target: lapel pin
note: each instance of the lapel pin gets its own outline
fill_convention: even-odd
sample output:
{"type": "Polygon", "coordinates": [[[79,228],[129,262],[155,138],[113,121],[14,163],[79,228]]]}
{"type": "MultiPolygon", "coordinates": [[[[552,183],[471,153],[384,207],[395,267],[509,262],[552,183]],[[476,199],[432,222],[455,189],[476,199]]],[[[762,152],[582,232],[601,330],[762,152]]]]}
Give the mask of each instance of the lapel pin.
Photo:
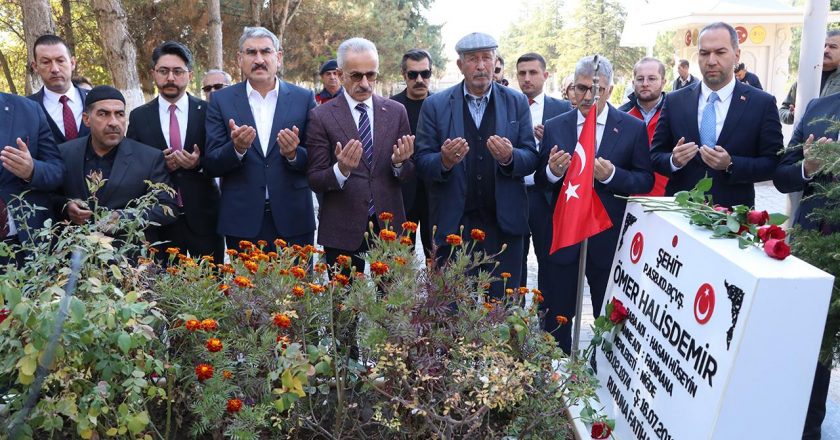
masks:
{"type": "Polygon", "coordinates": [[[746,101],[746,97],[742,95],[741,94],[740,98],[742,101],[746,101]]]}
{"type": "Polygon", "coordinates": [[[616,134],[617,133],[620,131],[618,129],[614,127],[613,130],[616,134]]]}
{"type": "Polygon", "coordinates": [[[4,109],[5,111],[9,111],[9,107],[7,105],[4,109]]]}
{"type": "Polygon", "coordinates": [[[201,109],[201,105],[198,105],[197,108],[198,109],[200,110],[201,109]]]}

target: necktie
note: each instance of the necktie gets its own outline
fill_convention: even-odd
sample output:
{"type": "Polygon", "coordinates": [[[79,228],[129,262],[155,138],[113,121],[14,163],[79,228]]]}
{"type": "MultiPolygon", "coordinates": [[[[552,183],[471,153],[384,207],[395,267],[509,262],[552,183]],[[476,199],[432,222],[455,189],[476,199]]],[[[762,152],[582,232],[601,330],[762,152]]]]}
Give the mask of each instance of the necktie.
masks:
{"type": "Polygon", "coordinates": [[[72,111],[67,103],[69,99],[66,95],[62,95],[59,99],[59,101],[62,105],[63,118],[65,137],[66,140],[72,140],[78,137],[78,130],[76,124],[75,118],[72,111]]]}
{"type": "Polygon", "coordinates": [[[720,99],[716,93],[717,92],[712,92],[707,99],[707,103],[703,111],[700,126],[700,140],[702,144],[708,146],[706,147],[714,148],[716,144],[716,115],[714,103],[720,99]]]}
{"type": "MultiPolygon", "coordinates": [[[[359,103],[355,108],[360,112],[360,116],[358,126],[358,130],[361,141],[363,145],[363,153],[364,159],[372,173],[372,160],[373,156],[372,135],[369,118],[367,112],[367,105],[364,103],[359,103]]],[[[369,202],[369,216],[373,216],[375,213],[375,209],[372,198],[369,202]]]]}
{"type": "Polygon", "coordinates": [[[7,237],[9,233],[9,225],[8,212],[6,204],[2,197],[0,197],[0,239],[3,239],[7,237]]]}
{"type": "MultiPolygon", "coordinates": [[[[175,151],[182,150],[182,143],[180,133],[180,129],[177,117],[175,113],[178,107],[174,104],[169,105],[169,124],[170,146],[171,150],[175,151]]],[[[176,201],[179,207],[183,206],[181,194],[179,189],[177,189],[176,197],[176,201]]]]}
{"type": "Polygon", "coordinates": [[[529,105],[529,106],[534,104],[535,102],[535,100],[530,98],[528,99],[529,105]]]}

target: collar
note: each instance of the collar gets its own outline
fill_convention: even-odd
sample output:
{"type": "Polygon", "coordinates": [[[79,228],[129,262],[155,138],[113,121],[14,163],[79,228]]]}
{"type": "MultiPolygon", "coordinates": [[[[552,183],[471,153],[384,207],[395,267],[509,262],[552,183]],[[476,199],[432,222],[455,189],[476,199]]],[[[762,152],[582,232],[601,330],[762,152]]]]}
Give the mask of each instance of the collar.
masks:
{"type": "Polygon", "coordinates": [[[81,97],[78,91],[75,86],[71,86],[68,91],[64,94],[58,94],[50,90],[45,87],[43,88],[44,92],[45,99],[49,100],[53,102],[58,103],[61,96],[66,95],[71,102],[81,103],[80,104],[83,108],[85,103],[81,102],[81,97]]]}
{"type": "MultiPolygon", "coordinates": [[[[597,125],[606,125],[607,118],[609,111],[610,106],[606,104],[604,108],[601,112],[597,117],[596,120],[597,125]]],[[[583,125],[585,121],[586,117],[579,111],[581,110],[576,110],[577,114],[577,125],[583,125]]]]}
{"type": "Polygon", "coordinates": [[[543,107],[545,102],[545,94],[546,93],[542,92],[532,99],[534,100],[534,105],[539,105],[537,106],[543,107]]]}
{"type": "Polygon", "coordinates": [[[97,158],[112,160],[114,159],[117,153],[118,149],[122,143],[122,141],[110,150],[109,152],[102,156],[99,156],[92,145],[92,136],[88,136],[85,153],[85,159],[89,160],[97,158]]]}
{"type": "MultiPolygon", "coordinates": [[[[185,115],[188,110],[188,105],[189,101],[188,94],[184,93],[174,104],[177,108],[178,111],[185,115]]],[[[171,103],[159,95],[158,97],[159,109],[161,113],[168,113],[171,103]]]]}
{"type": "Polygon", "coordinates": [[[486,93],[481,96],[474,95],[468,92],[465,81],[462,84],[464,97],[471,97],[477,100],[479,100],[486,97],[488,100],[493,89],[493,86],[492,81],[486,93]]]}
{"type": "MultiPolygon", "coordinates": [[[[734,90],[737,79],[733,76],[731,81],[726,85],[717,91],[716,92],[720,101],[723,102],[728,100],[731,96],[734,90]]],[[[710,94],[714,91],[709,88],[705,83],[706,82],[701,81],[701,89],[700,98],[702,102],[706,102],[710,94]]]]}
{"type": "MultiPolygon", "coordinates": [[[[279,93],[279,78],[275,77],[275,84],[273,90],[269,91],[269,92],[266,96],[266,98],[273,93],[274,93],[276,97],[279,93]]],[[[252,92],[256,91],[250,84],[250,80],[246,80],[246,96],[249,97],[251,96],[252,92]]],[[[263,96],[257,92],[261,97],[263,96]]]]}
{"type": "Polygon", "coordinates": [[[373,102],[372,95],[364,101],[358,101],[353,98],[342,88],[342,92],[351,109],[355,109],[356,106],[360,103],[366,104],[369,110],[373,110],[373,102]]]}
{"type": "Polygon", "coordinates": [[[343,86],[341,86],[337,91],[335,94],[331,94],[326,88],[323,88],[319,95],[322,97],[326,97],[331,99],[336,97],[340,95],[344,89],[343,90],[343,86]]]}
{"type": "Polygon", "coordinates": [[[650,111],[645,111],[645,110],[641,105],[639,102],[638,97],[636,99],[636,107],[638,107],[639,111],[644,114],[648,114],[657,111],[663,103],[665,92],[662,92],[659,99],[656,104],[652,107],[650,111]]]}

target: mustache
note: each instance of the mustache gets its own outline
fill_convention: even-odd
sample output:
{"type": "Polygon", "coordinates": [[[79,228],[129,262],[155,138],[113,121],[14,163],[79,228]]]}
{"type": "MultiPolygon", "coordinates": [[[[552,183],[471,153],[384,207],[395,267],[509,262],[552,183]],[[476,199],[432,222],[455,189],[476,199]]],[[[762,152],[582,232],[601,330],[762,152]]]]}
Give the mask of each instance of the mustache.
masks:
{"type": "Polygon", "coordinates": [[[263,70],[267,71],[267,65],[263,64],[257,64],[253,66],[251,70],[253,72],[259,70],[263,70]]]}
{"type": "Polygon", "coordinates": [[[108,127],[104,129],[104,134],[122,134],[122,130],[118,127],[108,127]]]}
{"type": "Polygon", "coordinates": [[[474,79],[483,78],[490,78],[490,74],[485,72],[478,72],[472,75],[474,79]]]}
{"type": "Polygon", "coordinates": [[[428,87],[423,83],[417,83],[411,88],[416,89],[425,89],[428,87]]]}
{"type": "Polygon", "coordinates": [[[357,85],[354,90],[354,91],[359,92],[371,92],[372,90],[372,88],[359,85],[357,85]]]}

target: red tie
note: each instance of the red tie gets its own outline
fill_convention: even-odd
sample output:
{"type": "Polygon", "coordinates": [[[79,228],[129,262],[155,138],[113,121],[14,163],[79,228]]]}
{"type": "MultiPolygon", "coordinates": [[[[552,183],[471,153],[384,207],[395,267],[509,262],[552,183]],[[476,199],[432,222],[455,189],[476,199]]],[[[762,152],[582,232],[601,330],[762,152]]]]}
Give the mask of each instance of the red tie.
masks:
{"type": "Polygon", "coordinates": [[[535,100],[530,98],[529,99],[529,106],[534,104],[535,102],[535,100]]]}
{"type": "Polygon", "coordinates": [[[9,223],[7,206],[2,197],[0,197],[0,239],[4,239],[8,236],[9,232],[9,223]]]}
{"type": "Polygon", "coordinates": [[[62,95],[59,99],[59,101],[62,105],[64,127],[65,135],[65,139],[69,141],[78,138],[78,130],[76,125],[76,121],[72,111],[67,103],[69,99],[66,95],[62,95]]]}
{"type": "MultiPolygon", "coordinates": [[[[174,104],[169,105],[169,114],[170,118],[169,122],[170,148],[174,151],[182,150],[182,143],[180,135],[180,129],[177,117],[175,113],[178,107],[174,104]]],[[[176,195],[176,201],[179,207],[183,207],[183,203],[180,191],[179,189],[176,195]]]]}

